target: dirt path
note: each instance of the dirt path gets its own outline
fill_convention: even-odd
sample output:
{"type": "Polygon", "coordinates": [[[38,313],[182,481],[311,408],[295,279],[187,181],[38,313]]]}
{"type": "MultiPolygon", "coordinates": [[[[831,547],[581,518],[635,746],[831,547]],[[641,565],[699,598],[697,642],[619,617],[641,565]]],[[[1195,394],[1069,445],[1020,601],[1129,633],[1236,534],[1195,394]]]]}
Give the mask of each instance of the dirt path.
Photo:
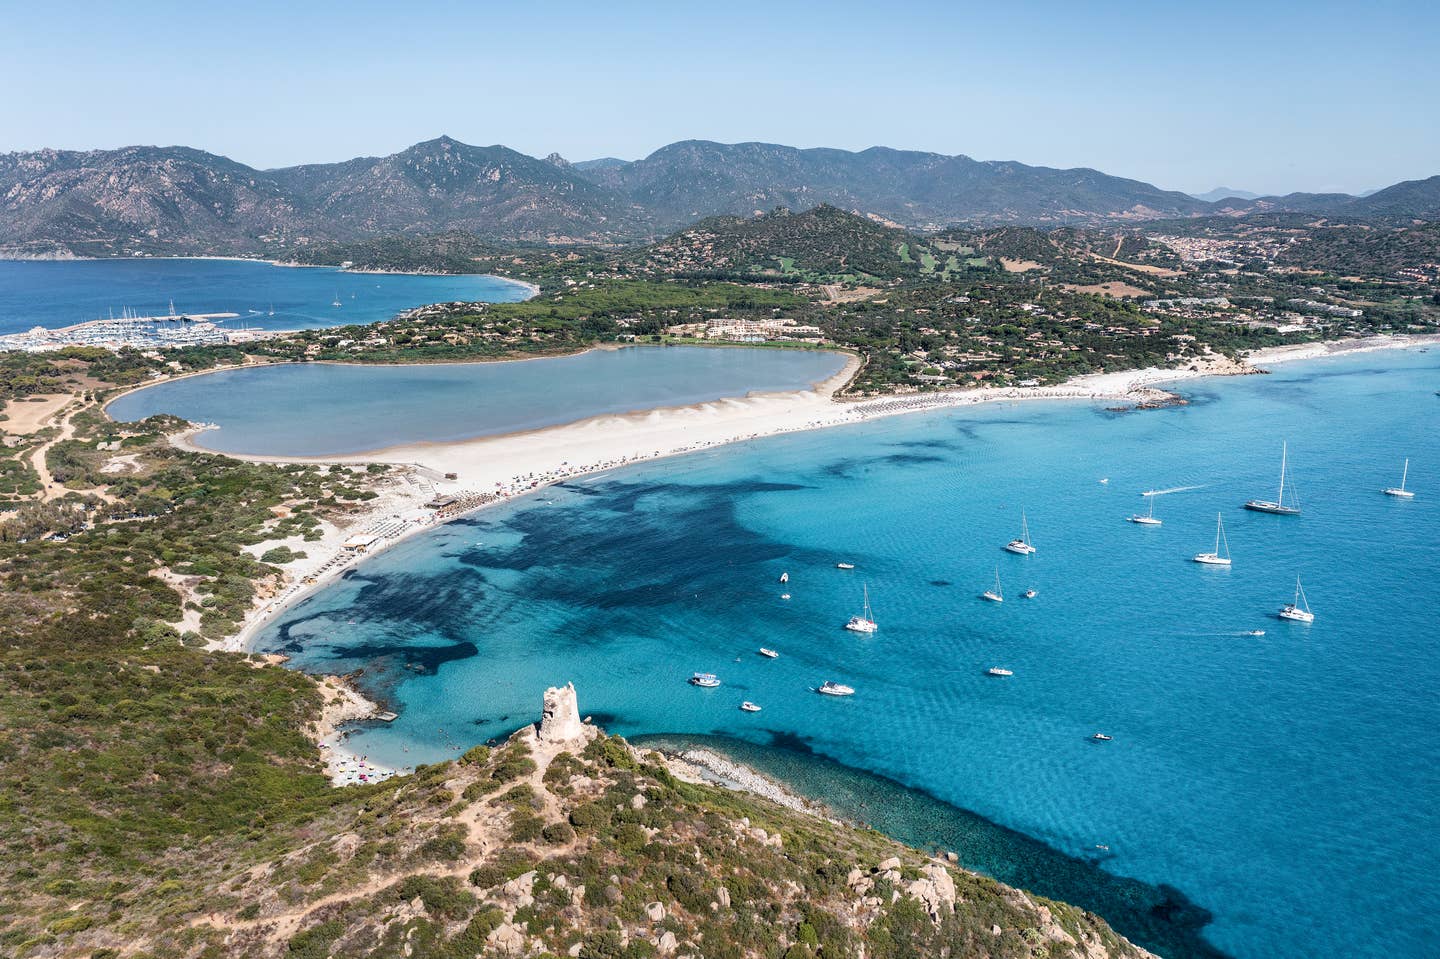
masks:
{"type": "MultiPolygon", "coordinates": [[[[72,418],[87,408],[87,404],[81,402],[61,407],[53,416],[50,425],[59,425],[58,436],[41,444],[29,456],[30,465],[40,479],[41,489],[39,500],[45,502],[60,498],[73,490],[56,483],[53,475],[48,468],[47,458],[49,450],[58,443],[73,438],[76,428],[72,418]]],[[[84,492],[113,504],[116,498],[103,489],[95,488],[84,492]]]]}

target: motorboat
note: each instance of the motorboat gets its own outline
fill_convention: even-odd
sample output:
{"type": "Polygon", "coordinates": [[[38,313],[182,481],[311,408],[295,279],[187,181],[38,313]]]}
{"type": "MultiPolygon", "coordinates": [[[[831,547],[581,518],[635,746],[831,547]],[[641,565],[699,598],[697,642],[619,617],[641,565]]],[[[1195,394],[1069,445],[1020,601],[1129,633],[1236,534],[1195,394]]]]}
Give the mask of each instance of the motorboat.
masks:
{"type": "Polygon", "coordinates": [[[825,695],[841,697],[853,695],[855,691],[852,687],[831,681],[827,681],[817,688],[815,692],[825,695]]]}
{"type": "Polygon", "coordinates": [[[697,672],[690,677],[689,684],[703,688],[715,688],[720,686],[721,682],[715,674],[711,673],[701,673],[697,672]]]}
{"type": "Polygon", "coordinates": [[[987,674],[996,677],[1009,677],[1014,675],[1013,671],[1001,667],[995,666],[987,669],[987,674]]]}
{"type": "Polygon", "coordinates": [[[779,653],[772,649],[764,647],[760,647],[758,651],[761,656],[773,659],[779,658],[779,653]]]}
{"type": "Polygon", "coordinates": [[[1037,594],[1037,590],[1032,588],[1026,590],[1023,594],[1024,598],[1030,599],[1035,598],[1037,594]]]}
{"type": "Polygon", "coordinates": [[[779,581],[781,583],[788,583],[789,579],[788,570],[780,574],[779,581]]]}
{"type": "Polygon", "coordinates": [[[1091,737],[1092,741],[1103,742],[1108,742],[1113,740],[1113,737],[1096,731],[1091,737]]]}
{"type": "Polygon", "coordinates": [[[836,564],[838,569],[845,570],[851,570],[855,569],[854,563],[840,562],[836,564]]]}
{"type": "Polygon", "coordinates": [[[761,711],[762,707],[750,701],[743,701],[739,708],[743,711],[752,713],[761,711]]]}

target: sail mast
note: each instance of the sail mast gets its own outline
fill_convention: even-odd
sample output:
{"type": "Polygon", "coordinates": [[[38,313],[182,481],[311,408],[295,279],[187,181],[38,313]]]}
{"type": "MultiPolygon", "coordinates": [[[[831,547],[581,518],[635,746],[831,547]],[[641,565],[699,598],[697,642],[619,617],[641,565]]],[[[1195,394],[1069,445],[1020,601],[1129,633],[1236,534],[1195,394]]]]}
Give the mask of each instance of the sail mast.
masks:
{"type": "Polygon", "coordinates": [[[1288,448],[1288,443],[1282,443],[1282,465],[1280,477],[1279,491],[1277,497],[1277,505],[1283,506],[1286,468],[1288,448]]]}

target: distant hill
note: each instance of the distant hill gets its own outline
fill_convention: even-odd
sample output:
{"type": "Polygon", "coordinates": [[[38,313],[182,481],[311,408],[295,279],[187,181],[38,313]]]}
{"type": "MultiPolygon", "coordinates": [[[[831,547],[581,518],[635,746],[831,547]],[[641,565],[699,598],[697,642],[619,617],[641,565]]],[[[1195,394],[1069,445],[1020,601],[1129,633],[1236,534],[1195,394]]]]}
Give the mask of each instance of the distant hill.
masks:
{"type": "Polygon", "coordinates": [[[1208,202],[1213,202],[1229,198],[1236,198],[1244,200],[1253,200],[1259,198],[1260,194],[1228,187],[1220,186],[1202,194],[1190,194],[1197,200],[1208,202]]]}
{"type": "Polygon", "coordinates": [[[707,217],[826,205],[870,216],[905,229],[928,231],[954,226],[1119,226],[1162,218],[1283,212],[1440,219],[1440,177],[1402,183],[1361,198],[1337,194],[1294,194],[1284,197],[1227,196],[1214,203],[1089,169],[1059,169],[877,147],[858,152],[756,143],[725,144],[695,140],[671,144],[636,162],[605,158],[571,164],[557,154],[540,160],[502,146],[478,147],[440,136],[393,155],[264,171],[187,147],[131,147],[109,151],[41,151],[0,155],[0,255],[247,254],[287,257],[297,248],[360,241],[382,236],[464,232],[493,241],[628,243],[660,236],[707,217]]]}
{"type": "Polygon", "coordinates": [[[648,272],[676,275],[701,275],[742,278],[767,277],[816,280],[883,278],[920,274],[923,263],[922,241],[909,233],[827,205],[822,205],[797,214],[781,208],[760,216],[723,216],[708,218],[637,252],[633,258],[648,272]]]}

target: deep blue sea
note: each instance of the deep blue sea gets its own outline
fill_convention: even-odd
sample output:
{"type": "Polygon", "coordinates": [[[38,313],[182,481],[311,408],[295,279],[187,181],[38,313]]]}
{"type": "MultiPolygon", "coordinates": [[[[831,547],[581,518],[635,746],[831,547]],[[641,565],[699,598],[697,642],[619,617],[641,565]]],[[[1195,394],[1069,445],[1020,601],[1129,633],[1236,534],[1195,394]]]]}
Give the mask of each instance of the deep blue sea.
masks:
{"type": "Polygon", "coordinates": [[[1278,366],[1274,375],[1189,382],[1189,406],[1117,415],[1089,403],[1033,403],[927,413],[747,443],[578,480],[446,526],[384,552],[294,608],[261,637],[260,647],[289,651],[302,669],[365,670],[363,681],[402,713],[394,724],[361,730],[351,742],[372,757],[402,766],[444,758],[536,719],[543,687],[576,681],[582,710],[623,735],[697,734],[912,842],[940,845],[1007,881],[1084,904],[1166,955],[1433,957],[1440,935],[1440,631],[1440,352],[1390,352],[1278,366]],[[1274,495],[1283,440],[1305,514],[1290,518],[1244,512],[1242,501],[1274,495]],[[1227,571],[1188,561],[1212,545],[1217,510],[1224,515],[1235,565],[1227,571]],[[1276,619],[1299,573],[1317,618],[1308,628],[1276,619]],[[869,639],[843,630],[867,583],[880,631],[869,639]],[[1195,486],[1157,500],[1158,528],[1123,521],[1147,505],[1140,491],[1195,486]],[[1023,507],[1039,553],[1026,559],[1000,549],[1018,531],[1023,507]],[[1413,502],[1384,497],[1408,455],[1413,502]],[[810,690],[828,678],[857,687],[851,699],[822,698],[810,690]],[[704,691],[685,684],[693,670],[715,671],[725,685],[704,691]],[[999,568],[1006,602],[980,601],[999,568]],[[984,675],[991,664],[1014,670],[1007,680],[984,675]],[[761,714],[739,712],[743,698],[763,705],[761,714]]]}
{"type": "Polygon", "coordinates": [[[346,454],[417,441],[448,441],[541,428],[598,415],[685,405],[750,393],[804,389],[841,371],[848,357],[836,352],[779,349],[640,346],[519,362],[380,366],[329,364],[289,364],[232,370],[167,382],[122,396],[106,409],[117,420],[137,420],[162,412],[221,426],[198,436],[199,443],[217,451],[281,456],[346,454]]]}
{"type": "Polygon", "coordinates": [[[226,328],[294,329],[336,326],[385,320],[404,310],[431,303],[457,301],[511,302],[526,299],[530,291],[520,284],[492,276],[430,276],[350,273],[329,267],[285,268],[262,262],[215,259],[132,258],[70,261],[0,261],[0,334],[22,332],[39,325],[52,328],[121,315],[127,309],[140,315],[167,315],[172,301],[178,313],[238,313],[237,319],[223,321],[226,328]]]}

